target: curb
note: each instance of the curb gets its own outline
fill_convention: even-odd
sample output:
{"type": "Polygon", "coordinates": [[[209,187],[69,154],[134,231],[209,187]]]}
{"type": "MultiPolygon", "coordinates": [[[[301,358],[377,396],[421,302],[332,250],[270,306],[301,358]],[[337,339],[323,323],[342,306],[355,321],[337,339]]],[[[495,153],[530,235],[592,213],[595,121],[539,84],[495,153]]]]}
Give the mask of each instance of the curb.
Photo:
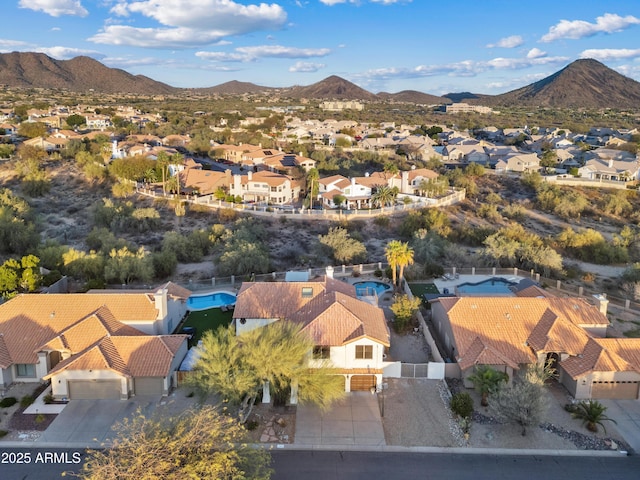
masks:
{"type": "MultiPolygon", "coordinates": [[[[323,451],[373,452],[388,453],[416,453],[439,454],[484,455],[529,456],[540,456],[609,457],[623,457],[632,456],[634,453],[621,450],[561,450],[539,449],[490,449],[486,448],[442,447],[414,446],[410,447],[400,446],[375,445],[371,446],[361,445],[318,445],[312,444],[308,445],[300,444],[251,444],[255,448],[261,448],[267,450],[323,451]]],[[[7,448],[32,448],[36,449],[57,448],[80,449],[96,449],[109,448],[104,445],[94,444],[87,444],[72,442],[34,442],[30,443],[24,442],[0,442],[0,449],[7,448]]]]}

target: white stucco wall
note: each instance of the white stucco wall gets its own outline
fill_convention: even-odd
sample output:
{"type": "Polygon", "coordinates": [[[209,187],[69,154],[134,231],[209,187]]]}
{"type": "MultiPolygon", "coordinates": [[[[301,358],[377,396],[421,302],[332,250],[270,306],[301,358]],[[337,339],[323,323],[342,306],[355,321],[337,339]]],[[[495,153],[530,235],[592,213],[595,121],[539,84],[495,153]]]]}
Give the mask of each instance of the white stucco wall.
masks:
{"type": "Polygon", "coordinates": [[[255,329],[260,328],[275,322],[279,320],[277,318],[269,319],[253,319],[247,318],[243,324],[240,319],[235,319],[236,335],[240,335],[255,329]]]}
{"type": "Polygon", "coordinates": [[[121,381],[121,398],[128,398],[129,392],[132,388],[129,384],[128,379],[111,370],[65,370],[51,377],[52,394],[57,398],[69,398],[68,382],[74,380],[113,380],[117,379],[121,381]]]}

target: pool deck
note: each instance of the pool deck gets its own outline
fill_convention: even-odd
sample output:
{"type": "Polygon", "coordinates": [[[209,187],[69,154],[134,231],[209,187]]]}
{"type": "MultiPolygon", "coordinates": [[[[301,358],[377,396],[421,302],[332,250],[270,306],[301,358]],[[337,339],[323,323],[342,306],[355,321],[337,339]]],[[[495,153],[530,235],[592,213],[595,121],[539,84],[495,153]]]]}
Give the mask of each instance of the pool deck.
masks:
{"type": "MultiPolygon", "coordinates": [[[[447,280],[441,277],[433,280],[433,282],[441,293],[444,293],[444,288],[448,288],[450,293],[455,293],[455,288],[459,285],[465,283],[478,283],[494,278],[501,278],[516,283],[527,277],[520,277],[512,275],[459,275],[458,278],[447,280]]],[[[484,296],[489,295],[488,293],[483,293],[484,296]]],[[[500,296],[504,296],[506,294],[499,294],[500,296]]]]}

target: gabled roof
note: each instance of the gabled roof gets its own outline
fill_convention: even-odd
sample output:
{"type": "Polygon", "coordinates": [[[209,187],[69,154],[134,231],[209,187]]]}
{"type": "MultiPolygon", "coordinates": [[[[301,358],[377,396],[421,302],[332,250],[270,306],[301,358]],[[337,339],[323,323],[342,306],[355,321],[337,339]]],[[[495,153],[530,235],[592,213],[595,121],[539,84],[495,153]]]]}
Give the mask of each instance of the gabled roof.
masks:
{"type": "Polygon", "coordinates": [[[174,356],[182,344],[187,341],[187,335],[174,335],[156,336],[145,335],[141,336],[108,336],[89,346],[83,351],[57,364],[44,378],[47,379],[64,370],[111,370],[127,377],[165,377],[169,374],[174,356]]]}
{"type": "Polygon", "coordinates": [[[140,336],[145,334],[135,328],[123,324],[117,321],[106,307],[103,306],[88,316],[80,320],[76,323],[63,330],[55,337],[45,344],[37,348],[37,351],[46,350],[68,351],[74,354],[83,350],[98,341],[102,338],[108,336],[126,335],[133,336],[140,336]]]}
{"type": "Polygon", "coordinates": [[[37,363],[37,349],[45,345],[65,330],[93,314],[103,306],[109,311],[101,316],[102,320],[94,319],[94,325],[101,330],[110,322],[132,320],[154,322],[157,318],[158,312],[152,295],[148,293],[131,293],[121,292],[117,294],[110,293],[62,294],[21,294],[0,305],[0,335],[4,337],[6,353],[0,356],[9,357],[12,363],[37,363]]]}
{"type": "Polygon", "coordinates": [[[485,343],[480,337],[476,337],[467,350],[464,355],[464,357],[458,358],[458,363],[461,369],[465,370],[475,365],[507,365],[514,369],[518,369],[519,365],[507,356],[506,356],[489,344],[485,343]]]}
{"type": "Polygon", "coordinates": [[[602,325],[608,325],[608,320],[597,308],[580,299],[570,298],[482,297],[452,297],[435,299],[431,302],[441,304],[448,316],[457,349],[456,355],[467,362],[466,357],[473,354],[472,345],[479,338],[483,345],[492,347],[495,351],[515,364],[530,363],[536,359],[533,351],[549,351],[552,347],[557,348],[559,352],[578,353],[589,339],[588,334],[575,327],[602,325]]]}
{"type": "Polygon", "coordinates": [[[365,337],[375,340],[389,347],[389,333],[382,310],[370,304],[339,292],[331,292],[324,295],[319,295],[292,315],[289,319],[303,325],[303,331],[308,333],[313,339],[316,345],[322,345],[326,346],[341,345],[365,337]]]}
{"type": "Polygon", "coordinates": [[[318,295],[336,291],[355,297],[355,287],[346,283],[327,277],[322,277],[316,281],[302,282],[244,282],[237,295],[233,318],[287,318],[318,295]],[[307,293],[303,296],[303,290],[307,293]]]}
{"type": "Polygon", "coordinates": [[[561,363],[564,370],[574,379],[585,374],[596,371],[599,372],[609,372],[613,371],[617,372],[628,371],[632,371],[640,373],[640,368],[631,364],[617,354],[614,349],[605,348],[609,346],[608,342],[601,343],[602,340],[609,340],[607,339],[598,339],[590,338],[586,345],[582,354],[565,359],[561,363]]]}

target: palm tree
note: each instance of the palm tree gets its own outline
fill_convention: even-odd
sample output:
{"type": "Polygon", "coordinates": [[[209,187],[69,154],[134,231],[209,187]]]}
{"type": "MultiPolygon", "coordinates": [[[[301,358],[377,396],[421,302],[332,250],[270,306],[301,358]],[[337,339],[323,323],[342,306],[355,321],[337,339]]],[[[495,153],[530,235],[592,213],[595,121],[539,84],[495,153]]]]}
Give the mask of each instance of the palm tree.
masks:
{"type": "Polygon", "coordinates": [[[403,277],[404,267],[414,263],[414,250],[405,242],[401,242],[397,240],[393,240],[388,243],[385,249],[385,254],[388,262],[392,270],[392,281],[394,285],[401,284],[403,277]],[[396,282],[396,272],[398,268],[399,270],[398,282],[396,282]]]}
{"type": "Polygon", "coordinates": [[[598,432],[598,425],[601,425],[606,434],[606,429],[604,426],[603,421],[612,421],[613,423],[617,423],[615,420],[608,417],[604,413],[608,408],[596,400],[589,400],[587,401],[582,401],[576,405],[576,410],[572,414],[573,418],[579,419],[583,421],[583,425],[586,424],[588,430],[594,432],[598,432]]]}
{"type": "Polygon", "coordinates": [[[486,365],[476,366],[473,374],[468,377],[468,380],[474,383],[475,389],[481,393],[481,406],[488,406],[488,396],[499,389],[502,383],[506,383],[508,379],[508,375],[504,372],[500,372],[486,365]]]}
{"type": "Polygon", "coordinates": [[[384,207],[393,203],[395,197],[393,189],[387,186],[380,186],[372,197],[373,204],[379,207],[384,207]]]}

